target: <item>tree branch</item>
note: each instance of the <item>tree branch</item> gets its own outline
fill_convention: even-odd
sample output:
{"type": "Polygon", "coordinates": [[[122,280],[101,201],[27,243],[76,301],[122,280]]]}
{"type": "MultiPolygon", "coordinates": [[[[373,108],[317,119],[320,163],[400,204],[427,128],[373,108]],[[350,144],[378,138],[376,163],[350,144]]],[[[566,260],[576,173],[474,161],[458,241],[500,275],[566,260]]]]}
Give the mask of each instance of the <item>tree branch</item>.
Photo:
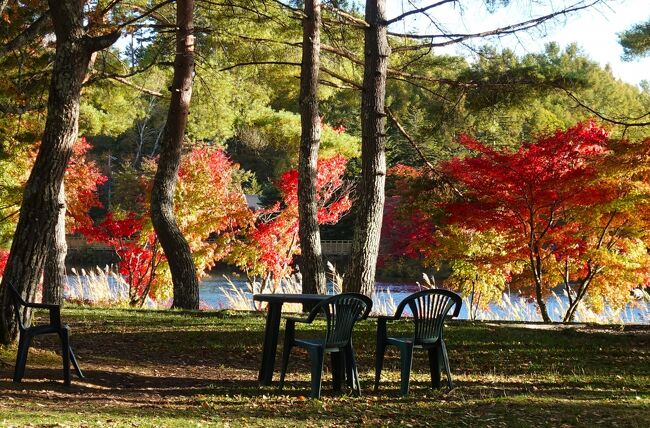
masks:
{"type": "Polygon", "coordinates": [[[340,17],[347,21],[352,25],[359,28],[367,28],[369,25],[365,20],[358,18],[339,9],[330,5],[323,5],[323,8],[340,17]]]}
{"type": "Polygon", "coordinates": [[[250,62],[243,62],[234,64],[227,67],[222,68],[216,71],[222,72],[230,70],[239,67],[243,66],[258,65],[284,65],[297,66],[301,66],[301,63],[297,62],[279,61],[252,61],[250,62]]]}
{"type": "Polygon", "coordinates": [[[5,114],[20,115],[33,111],[42,111],[46,108],[46,104],[38,104],[32,105],[28,104],[24,106],[16,106],[18,105],[0,103],[0,112],[5,114]]]}
{"type": "Polygon", "coordinates": [[[23,45],[31,41],[36,37],[40,35],[44,35],[46,28],[51,25],[50,13],[46,11],[35,21],[27,28],[7,43],[3,45],[0,45],[0,57],[2,57],[11,51],[17,49],[23,45]]]}
{"type": "MultiPolygon", "coordinates": [[[[593,114],[604,121],[617,125],[628,127],[637,127],[650,126],[650,122],[639,122],[633,123],[622,120],[616,119],[609,117],[587,105],[583,102],[574,94],[569,90],[562,87],[558,88],[562,90],[581,107],[593,114]]],[[[649,112],[642,115],[637,118],[629,118],[632,120],[638,120],[650,115],[650,112],[649,112]]]]}
{"type": "Polygon", "coordinates": [[[442,0],[438,2],[424,7],[416,9],[411,10],[386,21],[386,25],[390,25],[404,19],[405,18],[412,15],[426,12],[426,11],[439,6],[449,3],[455,3],[459,0],[442,0]]]}
{"type": "Polygon", "coordinates": [[[159,9],[169,4],[174,2],[176,0],[166,0],[158,4],[157,4],[150,9],[146,10],[140,15],[129,20],[123,23],[118,26],[118,30],[130,25],[146,17],[151,15],[159,9]]]}
{"type": "Polygon", "coordinates": [[[133,88],[138,90],[144,93],[157,97],[163,98],[165,96],[161,93],[144,87],[138,85],[131,82],[127,79],[119,76],[109,76],[109,79],[111,79],[133,88]]]}
{"type": "Polygon", "coordinates": [[[362,85],[335,72],[321,65],[320,70],[337,79],[341,81],[350,85],[356,89],[361,90],[363,89],[362,85]]]}
{"type": "MultiPolygon", "coordinates": [[[[387,71],[388,76],[396,76],[404,78],[409,78],[415,80],[419,80],[426,81],[431,83],[444,84],[455,87],[478,87],[477,83],[470,82],[466,83],[461,82],[450,79],[436,78],[422,75],[418,75],[401,71],[390,68],[388,68],[387,71]]],[[[363,61],[355,57],[354,54],[348,51],[324,44],[321,44],[321,50],[332,53],[348,59],[354,63],[361,66],[364,65],[363,61]]]]}
{"type": "Polygon", "coordinates": [[[453,193],[459,197],[464,199],[463,193],[453,184],[451,180],[439,171],[426,157],[424,153],[420,148],[415,141],[407,132],[396,117],[390,108],[386,106],[385,111],[388,117],[402,135],[414,149],[420,158],[432,173],[433,175],[437,177],[439,181],[451,189],[453,193]]]}
{"type": "Polygon", "coordinates": [[[119,28],[109,33],[100,36],[90,37],[85,37],[84,42],[85,46],[91,52],[95,52],[100,51],[109,47],[115,43],[119,38],[121,34],[119,28]]]}
{"type": "MultiPolygon", "coordinates": [[[[418,34],[411,34],[388,32],[389,35],[396,37],[420,40],[427,39],[431,40],[440,38],[451,39],[444,42],[436,43],[427,43],[420,45],[414,46],[413,49],[421,49],[425,47],[440,47],[463,42],[470,39],[479,38],[497,35],[506,35],[531,29],[559,16],[582,10],[593,6],[603,0],[593,0],[586,4],[582,1],[573,4],[573,5],[559,11],[553,12],[539,17],[487,31],[475,33],[430,34],[426,35],[418,34]]],[[[399,50],[407,50],[409,47],[403,47],[399,50]]]]}

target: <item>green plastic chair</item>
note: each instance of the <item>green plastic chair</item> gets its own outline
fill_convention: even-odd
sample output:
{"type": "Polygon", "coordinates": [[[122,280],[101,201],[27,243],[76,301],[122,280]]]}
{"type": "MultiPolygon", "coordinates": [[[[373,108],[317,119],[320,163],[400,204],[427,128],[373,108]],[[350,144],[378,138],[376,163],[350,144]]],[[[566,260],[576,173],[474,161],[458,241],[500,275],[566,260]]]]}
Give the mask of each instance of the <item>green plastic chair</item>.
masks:
{"type": "Polygon", "coordinates": [[[13,307],[19,331],[19,342],[13,381],[20,383],[24,375],[28,352],[32,339],[36,336],[44,334],[56,334],[60,337],[62,350],[64,382],[67,387],[71,384],[70,373],[70,364],[71,362],[79,378],[85,378],[78,364],[77,360],[70,344],[70,331],[69,327],[61,322],[60,309],[60,305],[32,303],[26,302],[12,284],[8,284],[8,289],[13,307]],[[49,324],[34,326],[26,326],[23,322],[21,314],[23,308],[45,309],[49,311],[49,316],[50,320],[49,324]]]}
{"type": "Polygon", "coordinates": [[[447,382],[450,389],[453,387],[448,356],[443,336],[444,321],[451,308],[455,307],[451,318],[458,316],[462,303],[461,297],[455,293],[445,289],[431,289],[415,293],[405,298],[397,308],[394,316],[383,316],[378,318],[375,373],[375,391],[379,390],[379,384],[384,358],[385,349],[389,345],[397,346],[400,350],[401,382],[401,393],[406,396],[409,391],[410,374],[412,363],[413,348],[423,349],[428,351],[429,362],[433,388],[440,388],[441,361],[447,374],[447,382]],[[414,324],[414,334],[410,337],[389,337],[387,333],[387,322],[400,319],[406,307],[410,310],[414,324]]]}
{"type": "Polygon", "coordinates": [[[290,354],[292,347],[301,347],[308,350],[311,361],[311,398],[320,398],[321,392],[321,380],[325,353],[331,354],[334,390],[340,389],[344,365],[346,368],[348,385],[355,388],[360,396],[360,383],[351,338],[354,325],[357,321],[367,318],[372,306],[372,300],[366,296],[356,293],[344,293],[324,300],[313,307],[307,318],[301,318],[291,317],[286,319],[286,326],[279,389],[282,392],[290,354]],[[295,323],[311,324],[320,313],[324,315],[327,325],[324,337],[312,339],[295,339],[295,323]]]}

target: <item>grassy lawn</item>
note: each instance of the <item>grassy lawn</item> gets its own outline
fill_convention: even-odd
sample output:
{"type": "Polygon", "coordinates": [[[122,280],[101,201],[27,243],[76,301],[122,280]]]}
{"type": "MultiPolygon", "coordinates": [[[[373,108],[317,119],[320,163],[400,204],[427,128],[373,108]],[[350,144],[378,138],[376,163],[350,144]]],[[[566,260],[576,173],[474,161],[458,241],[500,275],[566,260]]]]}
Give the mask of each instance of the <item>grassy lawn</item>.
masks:
{"type": "MultiPolygon", "coordinates": [[[[587,327],[583,328],[537,329],[490,323],[450,322],[446,331],[455,389],[430,390],[425,352],[415,353],[411,393],[406,399],[399,394],[398,352],[388,351],[380,394],[372,392],[375,324],[372,319],[360,324],[354,336],[364,396],[334,395],[326,373],[322,400],[309,400],[309,374],[307,354],[292,354],[285,392],[278,394],[277,385],[262,387],[256,382],[264,323],[263,314],[225,312],[204,313],[66,308],[63,316],[72,329],[72,340],[86,379],[79,381],[74,376],[72,388],[62,386],[61,362],[55,338],[40,338],[30,352],[25,379],[20,385],[11,382],[16,347],[0,349],[0,426],[320,426],[560,426],[615,426],[650,427],[650,329],[587,327]]],[[[396,324],[396,330],[407,330],[408,323],[396,324]]]]}

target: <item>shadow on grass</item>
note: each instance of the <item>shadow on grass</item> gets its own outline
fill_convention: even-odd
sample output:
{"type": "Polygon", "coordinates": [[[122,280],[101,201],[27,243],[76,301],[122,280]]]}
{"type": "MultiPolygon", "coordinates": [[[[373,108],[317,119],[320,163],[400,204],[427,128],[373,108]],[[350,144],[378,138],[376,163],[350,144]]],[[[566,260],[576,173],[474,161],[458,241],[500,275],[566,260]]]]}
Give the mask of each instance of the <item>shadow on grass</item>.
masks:
{"type": "MultiPolygon", "coordinates": [[[[431,390],[426,353],[415,353],[410,396],[399,395],[399,354],[394,348],[387,352],[380,392],[373,392],[375,322],[361,322],[354,336],[364,395],[358,398],[345,389],[343,394],[333,393],[329,373],[324,373],[323,401],[309,400],[309,358],[303,351],[292,354],[285,392],[277,392],[277,369],[273,385],[262,387],[257,381],[265,317],[259,314],[214,314],[210,316],[179,312],[91,310],[72,310],[66,315],[73,329],[72,341],[87,379],[74,380],[70,389],[62,385],[61,362],[57,337],[38,338],[29,359],[23,384],[12,383],[14,348],[1,350],[0,408],[20,413],[35,408],[47,415],[62,411],[64,421],[74,413],[93,411],[104,418],[171,418],[152,425],[183,424],[183,418],[216,422],[231,421],[233,425],[319,425],[344,424],[437,426],[452,425],[486,426],[591,425],[599,423],[647,427],[650,383],[650,335],[646,332],[623,332],[540,330],[472,323],[452,323],[445,331],[456,389],[431,390]]],[[[393,331],[400,335],[408,331],[408,323],[396,323],[393,331]]],[[[307,338],[318,330],[319,326],[299,332],[307,338]]]]}

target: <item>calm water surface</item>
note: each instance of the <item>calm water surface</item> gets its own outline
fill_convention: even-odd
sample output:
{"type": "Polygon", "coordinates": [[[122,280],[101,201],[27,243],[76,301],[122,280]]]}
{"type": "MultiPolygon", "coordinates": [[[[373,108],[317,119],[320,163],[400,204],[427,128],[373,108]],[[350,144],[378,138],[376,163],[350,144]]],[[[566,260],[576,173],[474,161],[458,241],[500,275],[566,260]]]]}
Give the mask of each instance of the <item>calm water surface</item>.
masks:
{"type": "MultiPolygon", "coordinates": [[[[253,294],[249,290],[246,281],[232,279],[230,284],[222,277],[208,277],[200,284],[200,297],[203,306],[215,309],[226,309],[230,306],[226,293],[233,293],[233,285],[241,293],[251,299],[253,294]]],[[[491,305],[488,313],[484,315],[485,318],[506,320],[515,318],[519,320],[534,321],[541,321],[541,317],[537,312],[537,304],[533,303],[512,295],[511,300],[515,309],[505,309],[495,304],[491,305]]],[[[390,299],[396,306],[407,296],[421,289],[417,284],[406,284],[379,282],[376,285],[376,300],[384,304],[390,299]]],[[[612,314],[612,318],[621,319],[624,323],[650,324],[650,303],[647,302],[628,306],[618,315],[612,314]]],[[[549,298],[548,303],[549,314],[554,320],[559,321],[564,308],[567,304],[565,297],[549,298]]],[[[464,319],[469,319],[467,304],[463,304],[459,318],[464,319]]],[[[608,308],[606,312],[612,312],[608,308]]]]}

